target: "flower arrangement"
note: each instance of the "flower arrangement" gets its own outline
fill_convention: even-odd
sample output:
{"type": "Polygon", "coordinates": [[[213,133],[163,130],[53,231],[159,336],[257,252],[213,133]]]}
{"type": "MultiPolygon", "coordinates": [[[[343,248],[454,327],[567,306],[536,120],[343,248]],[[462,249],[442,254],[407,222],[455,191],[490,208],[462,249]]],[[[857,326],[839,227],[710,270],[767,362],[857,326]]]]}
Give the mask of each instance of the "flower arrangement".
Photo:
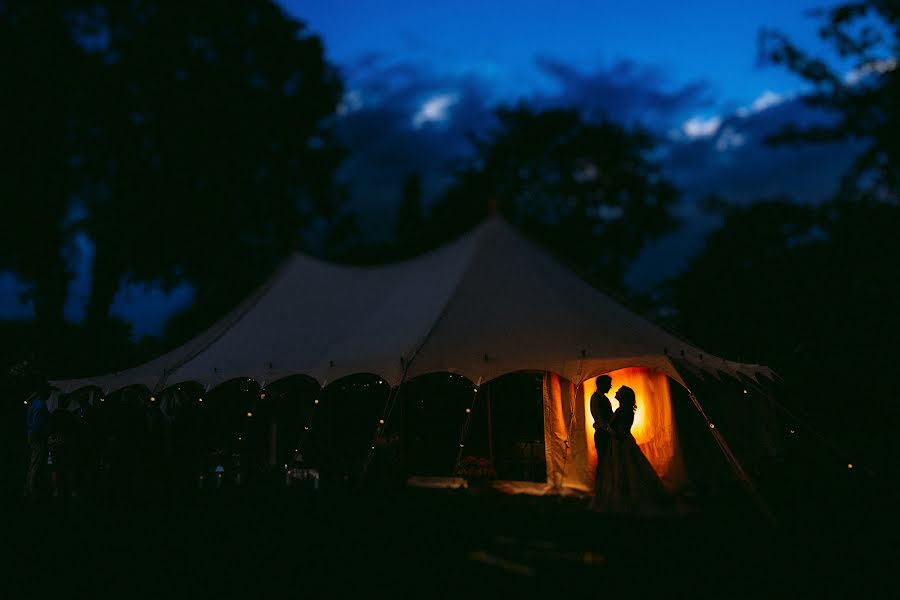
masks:
{"type": "Polygon", "coordinates": [[[497,472],[493,467],[490,460],[483,457],[467,456],[460,461],[455,470],[455,475],[470,480],[494,480],[497,476],[497,472]]]}

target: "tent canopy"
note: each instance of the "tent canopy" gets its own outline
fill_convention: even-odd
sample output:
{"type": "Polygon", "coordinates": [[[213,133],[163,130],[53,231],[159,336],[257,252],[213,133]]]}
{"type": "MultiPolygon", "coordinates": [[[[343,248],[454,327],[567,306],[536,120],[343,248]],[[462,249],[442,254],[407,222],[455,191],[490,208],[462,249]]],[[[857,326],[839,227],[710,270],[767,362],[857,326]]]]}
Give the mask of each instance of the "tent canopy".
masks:
{"type": "Polygon", "coordinates": [[[108,392],[129,385],[144,385],[155,392],[190,380],[210,387],[237,377],[253,378],[262,385],[295,374],[309,375],[323,385],[353,373],[374,373],[393,385],[430,372],[454,372],[478,382],[516,371],[553,372],[577,384],[603,373],[626,367],[644,367],[660,371],[685,385],[675,364],[705,373],[753,377],[771,374],[766,367],[730,362],[699,350],[640,317],[585,282],[534,245],[503,220],[494,217],[456,241],[412,260],[386,266],[355,267],[330,264],[307,256],[293,255],[269,280],[227,316],[184,345],[156,359],[126,371],[89,378],[53,382],[64,392],[95,385],[108,392]]]}

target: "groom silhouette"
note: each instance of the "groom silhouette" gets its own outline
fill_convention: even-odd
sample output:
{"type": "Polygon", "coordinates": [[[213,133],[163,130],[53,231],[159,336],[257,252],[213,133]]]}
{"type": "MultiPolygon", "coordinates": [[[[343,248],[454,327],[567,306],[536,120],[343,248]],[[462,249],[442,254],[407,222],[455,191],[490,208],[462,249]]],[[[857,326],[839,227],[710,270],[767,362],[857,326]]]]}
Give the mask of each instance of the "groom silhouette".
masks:
{"type": "Polygon", "coordinates": [[[612,383],[611,377],[607,375],[602,375],[596,378],[596,390],[590,400],[590,410],[594,420],[594,443],[598,458],[606,453],[608,442],[610,438],[609,422],[613,414],[611,404],[606,394],[611,389],[612,383]]]}

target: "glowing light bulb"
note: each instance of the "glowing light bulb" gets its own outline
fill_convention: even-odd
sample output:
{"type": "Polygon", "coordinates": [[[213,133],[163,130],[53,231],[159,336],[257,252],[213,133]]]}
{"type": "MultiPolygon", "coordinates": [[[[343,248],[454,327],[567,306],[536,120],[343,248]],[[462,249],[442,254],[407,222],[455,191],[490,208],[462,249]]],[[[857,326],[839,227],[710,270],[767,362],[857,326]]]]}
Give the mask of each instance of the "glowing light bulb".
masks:
{"type": "Polygon", "coordinates": [[[156,400],[155,396],[150,396],[149,400],[151,401],[149,402],[155,402],[156,400]]]}
{"type": "Polygon", "coordinates": [[[304,430],[308,430],[307,431],[309,430],[309,426],[304,426],[304,430]]]}
{"type": "Polygon", "coordinates": [[[203,402],[203,398],[199,398],[198,401],[200,403],[202,403],[203,402]]]}
{"type": "Polygon", "coordinates": [[[743,392],[744,394],[748,394],[748,393],[747,389],[744,389],[743,392]]]}
{"type": "Polygon", "coordinates": [[[711,422],[709,424],[709,428],[711,429],[715,429],[715,424],[711,422]]]}
{"type": "Polygon", "coordinates": [[[314,402],[314,404],[318,405],[320,401],[318,400],[320,399],[315,399],[314,402]]]}
{"type": "Polygon", "coordinates": [[[851,463],[848,463],[847,468],[852,470],[854,467],[855,466],[851,463]]]}
{"type": "Polygon", "coordinates": [[[464,444],[459,444],[459,447],[462,448],[464,447],[464,444]]]}
{"type": "Polygon", "coordinates": [[[26,400],[24,401],[23,402],[24,405],[28,405],[28,401],[26,400]]]}
{"type": "Polygon", "coordinates": [[[105,398],[100,398],[100,402],[105,402],[105,398]]]}
{"type": "Polygon", "coordinates": [[[379,419],[378,423],[381,425],[384,425],[385,422],[384,419],[379,419]]]}
{"type": "Polygon", "coordinates": [[[467,414],[471,413],[471,409],[470,408],[466,408],[465,411],[467,414]]]}
{"type": "Polygon", "coordinates": [[[249,411],[246,413],[247,417],[252,417],[253,415],[254,414],[250,411],[249,411]]]}
{"type": "Polygon", "coordinates": [[[260,400],[264,400],[266,398],[266,394],[265,392],[261,392],[259,396],[260,400]]]}

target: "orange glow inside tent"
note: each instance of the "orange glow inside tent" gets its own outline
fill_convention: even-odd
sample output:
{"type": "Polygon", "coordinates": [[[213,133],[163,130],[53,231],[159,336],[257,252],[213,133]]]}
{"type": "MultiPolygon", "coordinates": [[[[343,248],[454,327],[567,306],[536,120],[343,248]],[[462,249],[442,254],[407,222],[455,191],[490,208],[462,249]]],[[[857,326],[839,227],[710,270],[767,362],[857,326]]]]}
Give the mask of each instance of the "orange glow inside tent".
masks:
{"type": "MultiPolygon", "coordinates": [[[[668,379],[664,373],[644,368],[626,368],[607,373],[612,379],[612,387],[607,395],[614,411],[618,408],[618,402],[615,398],[615,392],[623,385],[632,388],[635,392],[637,408],[631,432],[640,448],[664,483],[672,482],[683,478],[683,469],[672,410],[668,379]]],[[[586,419],[585,419],[589,465],[594,470],[599,459],[593,442],[594,420],[590,412],[590,398],[596,390],[596,378],[584,381],[583,386],[586,419]]]]}

